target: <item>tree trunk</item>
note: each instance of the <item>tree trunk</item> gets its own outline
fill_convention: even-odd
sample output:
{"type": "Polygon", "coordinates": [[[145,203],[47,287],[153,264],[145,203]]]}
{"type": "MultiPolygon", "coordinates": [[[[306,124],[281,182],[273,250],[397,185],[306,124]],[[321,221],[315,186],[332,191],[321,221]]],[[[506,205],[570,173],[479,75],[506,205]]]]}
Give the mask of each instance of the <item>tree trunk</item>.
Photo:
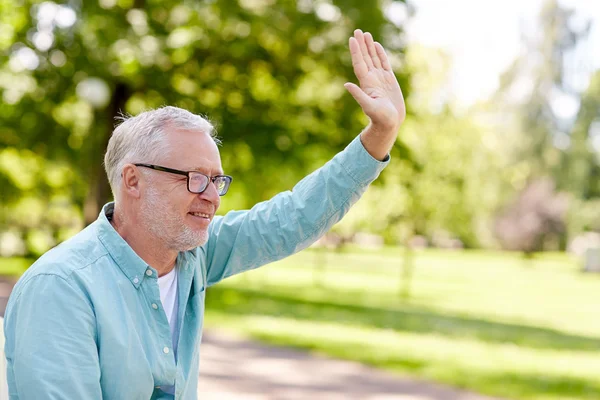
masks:
{"type": "Polygon", "coordinates": [[[399,290],[400,298],[405,301],[409,301],[411,296],[411,291],[413,274],[414,270],[414,251],[411,246],[408,239],[404,244],[404,249],[403,253],[401,270],[400,281],[399,280],[400,285],[399,290]]]}
{"type": "Polygon", "coordinates": [[[103,160],[106,149],[114,127],[115,118],[119,112],[123,111],[127,100],[131,97],[132,93],[128,86],[123,83],[117,83],[113,92],[110,103],[103,115],[105,119],[103,126],[105,127],[100,132],[101,136],[90,151],[89,186],[89,190],[84,203],[84,220],[86,226],[97,219],[99,213],[103,205],[110,199],[111,193],[109,183],[103,167],[103,160]]]}

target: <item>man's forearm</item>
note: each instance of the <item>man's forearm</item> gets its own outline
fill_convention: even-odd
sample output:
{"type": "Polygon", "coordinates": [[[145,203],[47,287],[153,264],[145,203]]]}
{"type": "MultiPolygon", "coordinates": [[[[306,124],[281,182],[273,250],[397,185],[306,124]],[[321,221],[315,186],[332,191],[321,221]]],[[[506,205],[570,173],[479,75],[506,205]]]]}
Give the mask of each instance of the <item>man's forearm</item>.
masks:
{"type": "Polygon", "coordinates": [[[331,227],[342,218],[384,168],[389,160],[378,162],[368,152],[356,137],[343,152],[339,153],[323,167],[315,171],[296,184],[293,190],[280,193],[270,200],[258,204],[248,211],[233,211],[222,217],[215,218],[210,227],[210,238],[206,246],[207,282],[209,286],[231,275],[275,261],[307,247],[328,231],[331,227]]]}

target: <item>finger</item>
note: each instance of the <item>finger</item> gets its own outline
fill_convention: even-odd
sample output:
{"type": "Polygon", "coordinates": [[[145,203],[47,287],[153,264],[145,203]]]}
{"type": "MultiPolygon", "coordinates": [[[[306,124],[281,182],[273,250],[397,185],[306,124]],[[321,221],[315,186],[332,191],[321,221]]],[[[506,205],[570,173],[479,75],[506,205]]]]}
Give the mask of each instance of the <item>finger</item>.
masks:
{"type": "Polygon", "coordinates": [[[373,67],[373,63],[370,56],[365,42],[365,38],[363,32],[358,29],[354,31],[354,36],[356,39],[359,45],[361,54],[364,61],[368,69],[372,69],[373,67]]]}
{"type": "Polygon", "coordinates": [[[352,83],[345,83],[344,86],[354,98],[358,103],[364,111],[369,109],[371,101],[372,101],[371,97],[366,94],[362,89],[356,85],[352,83]]]}
{"type": "Polygon", "coordinates": [[[392,71],[391,64],[390,66],[389,60],[385,51],[385,50],[381,44],[377,42],[374,43],[378,55],[378,59],[380,60],[382,66],[385,70],[392,71]]]}
{"type": "Polygon", "coordinates": [[[353,36],[349,40],[349,46],[352,60],[352,64],[354,69],[355,74],[359,80],[363,78],[368,72],[368,68],[363,59],[358,42],[353,36]]]}
{"type": "Polygon", "coordinates": [[[365,37],[365,41],[368,49],[369,55],[372,61],[375,68],[382,68],[382,65],[377,53],[372,35],[368,32],[367,31],[364,35],[365,37]]]}

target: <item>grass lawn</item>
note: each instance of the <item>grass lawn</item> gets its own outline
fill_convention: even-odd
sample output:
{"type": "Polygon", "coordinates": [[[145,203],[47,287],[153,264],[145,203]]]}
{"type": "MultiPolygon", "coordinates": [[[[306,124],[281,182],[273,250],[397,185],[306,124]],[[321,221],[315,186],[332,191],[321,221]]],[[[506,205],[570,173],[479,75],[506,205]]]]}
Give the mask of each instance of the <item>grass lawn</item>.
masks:
{"type": "Polygon", "coordinates": [[[514,399],[600,399],[600,275],[583,274],[574,259],[558,254],[543,255],[527,261],[517,255],[487,252],[448,252],[431,250],[415,253],[409,298],[400,298],[402,270],[403,250],[391,248],[380,251],[349,251],[338,254],[308,250],[286,260],[226,280],[207,291],[206,325],[230,329],[267,342],[308,349],[338,357],[364,362],[387,370],[445,383],[483,393],[514,399]]]}

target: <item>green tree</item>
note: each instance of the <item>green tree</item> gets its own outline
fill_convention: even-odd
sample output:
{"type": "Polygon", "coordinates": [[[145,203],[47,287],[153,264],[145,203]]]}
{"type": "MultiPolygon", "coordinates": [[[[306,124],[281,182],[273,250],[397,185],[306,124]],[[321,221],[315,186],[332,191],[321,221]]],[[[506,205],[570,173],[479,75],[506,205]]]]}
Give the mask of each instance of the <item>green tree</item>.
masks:
{"type": "Polygon", "coordinates": [[[600,197],[600,168],[598,156],[598,150],[600,150],[600,70],[592,76],[589,87],[582,96],[580,108],[571,135],[571,144],[564,157],[564,174],[563,179],[564,187],[578,199],[587,199],[600,197]]]}
{"type": "MultiPolygon", "coordinates": [[[[528,211],[513,209],[527,205],[529,211],[536,207],[535,215],[550,216],[546,209],[553,201],[531,203],[517,199],[528,198],[527,192],[534,190],[540,182],[545,182],[549,179],[558,192],[571,191],[574,199],[583,194],[584,189],[581,178],[589,167],[590,155],[587,149],[587,140],[579,133],[573,132],[575,117],[564,112],[568,107],[575,111],[581,97],[581,88],[574,82],[573,65],[585,65],[586,50],[585,45],[590,29],[590,23],[578,23],[574,11],[562,5],[556,0],[545,0],[538,18],[539,29],[523,35],[526,45],[522,53],[501,77],[500,88],[488,105],[488,112],[501,122],[496,124],[497,131],[503,135],[507,153],[512,155],[505,171],[506,190],[501,192],[502,204],[512,204],[510,214],[514,216],[523,215],[528,211]]],[[[545,228],[529,230],[534,237],[524,239],[519,236],[509,240],[504,236],[502,243],[514,242],[525,246],[527,251],[538,251],[543,249],[546,242],[558,243],[559,248],[564,249],[567,242],[567,229],[551,229],[552,240],[543,239],[550,232],[545,228]]],[[[567,213],[562,210],[556,210],[562,221],[555,221],[553,217],[543,220],[542,227],[559,225],[564,226],[567,213]]],[[[499,210],[504,217],[500,217],[499,224],[506,227],[507,210],[499,210]]],[[[578,67],[576,74],[587,72],[578,67]]],[[[516,228],[520,236],[524,230],[516,228]]],[[[500,229],[506,233],[512,229],[500,229]]]]}
{"type": "Polygon", "coordinates": [[[559,113],[557,105],[560,100],[576,102],[580,95],[572,83],[569,63],[572,62],[579,45],[588,37],[590,24],[579,26],[573,24],[574,11],[560,5],[557,0],[546,0],[543,5],[538,20],[540,27],[531,35],[524,35],[526,46],[523,52],[501,78],[500,89],[492,101],[498,105],[499,112],[507,116],[506,120],[512,121],[514,125],[504,125],[514,132],[507,132],[507,137],[513,142],[514,162],[525,162],[527,165],[526,180],[549,176],[558,182],[559,190],[567,184],[563,178],[564,164],[563,150],[568,147],[568,136],[572,127],[572,121],[559,113]]]}
{"type": "Polygon", "coordinates": [[[570,241],[583,232],[600,230],[600,211],[598,207],[600,199],[600,74],[598,70],[592,77],[588,88],[582,96],[580,108],[571,135],[571,145],[564,155],[564,175],[565,189],[571,193],[573,198],[568,220],[568,237],[570,241]]]}
{"type": "MultiPolygon", "coordinates": [[[[127,0],[71,1],[66,4],[20,0],[0,0],[0,50],[7,61],[0,64],[0,93],[4,100],[0,105],[0,147],[17,149],[19,154],[26,150],[38,156],[70,167],[70,196],[84,211],[86,223],[95,219],[101,205],[111,197],[102,166],[102,157],[118,112],[137,113],[147,108],[173,104],[207,116],[216,124],[224,143],[222,157],[226,171],[237,178],[223,209],[246,207],[291,186],[302,176],[318,167],[353,138],[366,121],[352,97],[346,93],[343,84],[354,77],[346,43],[354,28],[368,30],[381,41],[394,59],[403,51],[399,38],[401,29],[387,20],[384,10],[396,1],[337,0],[330,2],[271,0],[218,0],[207,2],[167,2],[152,0],[127,0]]],[[[0,181],[9,186],[13,201],[20,189],[0,170],[0,181]]],[[[407,74],[399,71],[401,85],[406,90],[407,74]]]]}

